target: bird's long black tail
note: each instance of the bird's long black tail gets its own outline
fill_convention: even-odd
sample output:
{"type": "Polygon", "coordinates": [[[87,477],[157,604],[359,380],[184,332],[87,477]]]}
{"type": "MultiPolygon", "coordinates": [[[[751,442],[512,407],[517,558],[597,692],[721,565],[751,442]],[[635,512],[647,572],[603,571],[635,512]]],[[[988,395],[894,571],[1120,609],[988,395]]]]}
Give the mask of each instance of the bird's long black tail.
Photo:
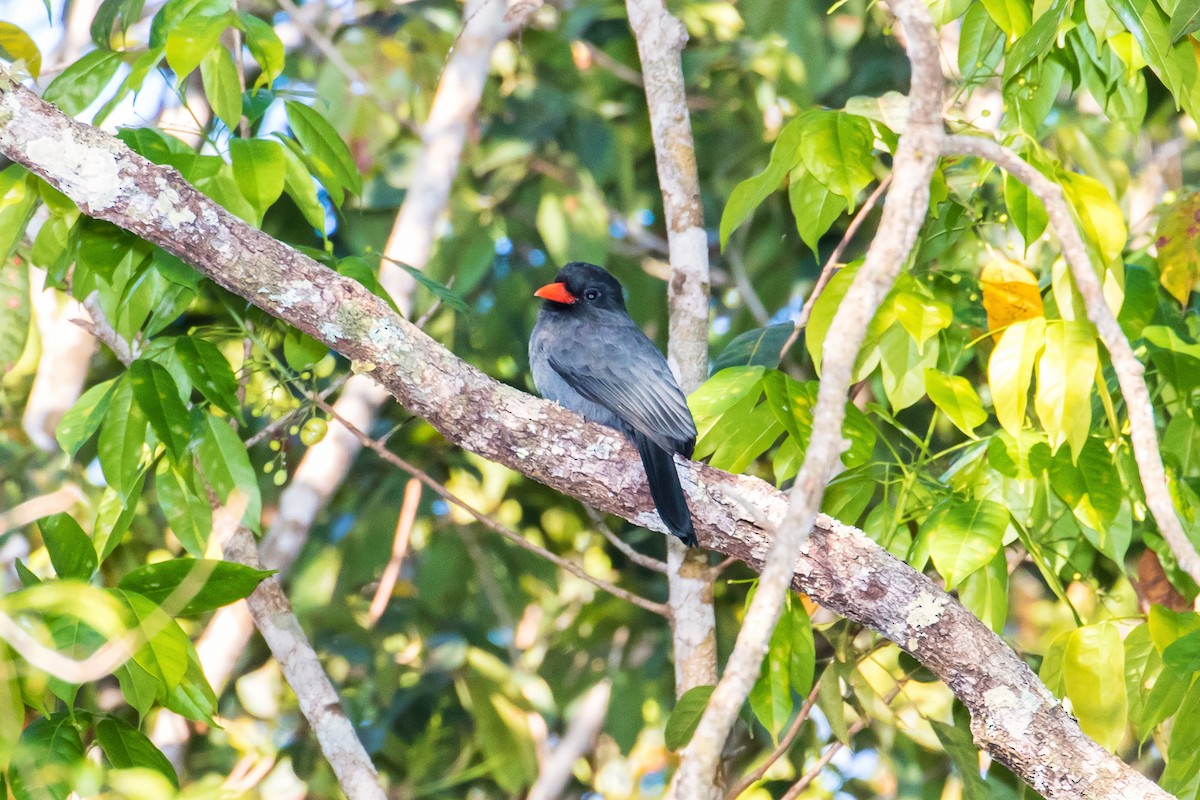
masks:
{"type": "Polygon", "coordinates": [[[648,439],[635,433],[631,438],[639,451],[647,477],[651,494],[661,518],[670,532],[692,548],[698,545],[691,517],[675,466],[672,454],[648,439]]]}

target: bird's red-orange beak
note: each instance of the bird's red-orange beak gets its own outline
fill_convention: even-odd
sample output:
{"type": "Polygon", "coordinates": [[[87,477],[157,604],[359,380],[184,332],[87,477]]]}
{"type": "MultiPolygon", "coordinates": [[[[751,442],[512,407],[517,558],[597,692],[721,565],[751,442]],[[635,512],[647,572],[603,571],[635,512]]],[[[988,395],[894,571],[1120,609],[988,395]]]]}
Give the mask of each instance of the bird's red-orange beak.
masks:
{"type": "Polygon", "coordinates": [[[563,304],[572,304],[576,302],[577,298],[569,292],[564,283],[560,282],[554,282],[546,285],[538,289],[534,294],[534,296],[563,304]]]}

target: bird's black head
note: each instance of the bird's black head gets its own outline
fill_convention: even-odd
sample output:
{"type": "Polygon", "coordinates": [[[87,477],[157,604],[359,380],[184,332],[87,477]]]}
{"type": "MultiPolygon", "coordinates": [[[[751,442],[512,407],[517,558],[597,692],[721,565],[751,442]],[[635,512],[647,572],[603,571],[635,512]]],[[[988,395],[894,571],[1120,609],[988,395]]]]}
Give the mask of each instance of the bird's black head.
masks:
{"type": "Polygon", "coordinates": [[[621,285],[613,276],[601,267],[583,262],[572,262],[563,267],[556,276],[555,282],[542,287],[534,295],[547,300],[547,307],[574,310],[595,309],[624,311],[625,307],[621,285]]]}

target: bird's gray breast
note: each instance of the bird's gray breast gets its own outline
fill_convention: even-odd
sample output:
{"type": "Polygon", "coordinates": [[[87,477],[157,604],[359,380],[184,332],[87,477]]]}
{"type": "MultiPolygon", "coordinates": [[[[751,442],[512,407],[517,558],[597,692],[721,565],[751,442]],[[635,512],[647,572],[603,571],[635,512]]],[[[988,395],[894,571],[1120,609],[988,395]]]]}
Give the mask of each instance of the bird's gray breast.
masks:
{"type": "Polygon", "coordinates": [[[571,347],[571,342],[581,333],[575,320],[563,317],[551,320],[546,318],[553,313],[542,309],[539,314],[529,342],[529,364],[536,388],[543,398],[550,400],[592,421],[614,428],[627,434],[627,428],[613,412],[579,394],[550,364],[550,354],[571,347]]]}

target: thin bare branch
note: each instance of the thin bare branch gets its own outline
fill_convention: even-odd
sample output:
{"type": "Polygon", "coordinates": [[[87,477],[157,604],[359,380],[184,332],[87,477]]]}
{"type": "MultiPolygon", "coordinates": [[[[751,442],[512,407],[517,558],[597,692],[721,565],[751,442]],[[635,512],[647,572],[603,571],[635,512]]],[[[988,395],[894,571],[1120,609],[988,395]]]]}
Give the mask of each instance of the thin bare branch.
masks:
{"type": "Polygon", "coordinates": [[[589,506],[584,506],[586,511],[596,527],[608,541],[632,562],[652,571],[666,574],[668,570],[666,563],[638,551],[622,539],[607,525],[602,514],[589,506]]]}
{"type": "Polygon", "coordinates": [[[519,534],[509,529],[464,501],[439,482],[406,460],[387,449],[383,443],[367,435],[347,420],[341,417],[333,407],[319,399],[316,404],[338,421],[365,447],[372,450],[384,460],[412,475],[448,502],[465,511],[486,527],[521,548],[536,554],[576,576],[617,597],[655,614],[670,618],[670,611],[666,605],[651,601],[589,574],[581,566],[529,541],[519,534]]]}
{"type": "Polygon", "coordinates": [[[787,353],[809,321],[815,303],[839,268],[840,263],[847,247],[868,215],[891,184],[894,173],[889,173],[868,197],[855,216],[825,263],[809,296],[804,303],[791,334],[781,349],[781,358],[787,353]]]}
{"type": "Polygon", "coordinates": [[[813,686],[796,716],[785,733],[771,753],[750,773],[744,777],[727,793],[726,800],[734,800],[763,777],[770,768],[791,746],[818,699],[820,690],[820,683],[815,681],[813,686]]]}
{"type": "Polygon", "coordinates": [[[408,545],[421,497],[421,483],[414,478],[407,482],[396,529],[390,558],[385,567],[367,614],[368,627],[373,627],[382,615],[392,595],[408,545]]]}

